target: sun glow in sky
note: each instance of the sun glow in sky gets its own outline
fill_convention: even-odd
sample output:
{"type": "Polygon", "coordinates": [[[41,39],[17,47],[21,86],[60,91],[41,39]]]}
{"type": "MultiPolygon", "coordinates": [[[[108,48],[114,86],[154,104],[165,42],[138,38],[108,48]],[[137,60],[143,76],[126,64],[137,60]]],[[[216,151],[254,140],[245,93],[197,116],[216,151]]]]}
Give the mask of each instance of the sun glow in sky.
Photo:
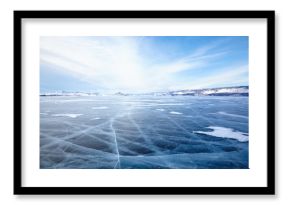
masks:
{"type": "Polygon", "coordinates": [[[160,91],[168,91],[184,89],[190,89],[248,85],[248,36],[242,36],[137,36],[117,37],[113,36],[103,37],[98,36],[76,37],[40,37],[40,92],[69,91],[86,91],[106,92],[110,93],[117,92],[125,92],[134,93],[160,91]]]}

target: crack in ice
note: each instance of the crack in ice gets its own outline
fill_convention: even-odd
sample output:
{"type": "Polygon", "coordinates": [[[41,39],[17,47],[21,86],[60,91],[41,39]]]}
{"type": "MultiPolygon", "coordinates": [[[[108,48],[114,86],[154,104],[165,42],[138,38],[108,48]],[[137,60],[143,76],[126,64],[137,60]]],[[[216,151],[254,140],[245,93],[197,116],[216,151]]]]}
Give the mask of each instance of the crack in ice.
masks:
{"type": "Polygon", "coordinates": [[[121,168],[120,157],[118,145],[116,132],[113,126],[114,119],[113,117],[110,121],[110,127],[113,133],[115,143],[117,156],[117,161],[114,167],[114,170],[118,165],[118,168],[121,168]]]}
{"type": "Polygon", "coordinates": [[[40,169],[144,169],[199,169],[248,168],[248,143],[241,143],[236,140],[220,140],[215,137],[235,139],[248,138],[248,133],[240,133],[241,131],[247,132],[247,126],[248,120],[243,115],[247,116],[247,99],[235,98],[232,102],[224,103],[212,97],[212,101],[202,101],[203,99],[191,97],[160,97],[160,103],[155,103],[156,96],[152,97],[129,96],[124,98],[96,96],[97,101],[92,103],[74,102],[69,106],[58,102],[59,97],[55,97],[58,106],[54,106],[54,101],[49,104],[41,102],[40,127],[40,169]],[[83,116],[70,115],[58,116],[62,113],[82,113],[83,116]],[[213,102],[217,107],[208,108],[207,102],[213,102]],[[45,114],[47,109],[51,109],[51,113],[45,114]],[[184,102],[184,106],[180,106],[179,102],[184,102]],[[232,113],[240,113],[240,116],[232,113]],[[58,113],[56,117],[52,115],[58,113]]]}

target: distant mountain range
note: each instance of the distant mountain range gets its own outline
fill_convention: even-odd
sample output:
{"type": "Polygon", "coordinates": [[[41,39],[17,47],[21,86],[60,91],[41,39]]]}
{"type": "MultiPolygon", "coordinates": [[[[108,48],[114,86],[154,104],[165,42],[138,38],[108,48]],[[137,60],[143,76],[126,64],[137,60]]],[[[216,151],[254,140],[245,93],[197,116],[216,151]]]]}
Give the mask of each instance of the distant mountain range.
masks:
{"type": "MultiPolygon", "coordinates": [[[[111,95],[126,96],[157,96],[248,96],[249,92],[249,87],[247,86],[235,86],[233,87],[222,87],[218,88],[196,89],[190,89],[173,91],[165,92],[152,92],[148,93],[132,94],[128,93],[118,92],[111,95]]],[[[96,92],[70,92],[63,91],[59,92],[41,93],[40,96],[92,96],[103,95],[96,92]]]]}
{"type": "Polygon", "coordinates": [[[55,92],[49,92],[41,93],[40,96],[97,96],[100,94],[96,92],[73,92],[61,91],[57,91],[55,92]]]}
{"type": "Polygon", "coordinates": [[[249,87],[247,86],[239,86],[237,87],[230,87],[214,88],[204,89],[186,90],[182,90],[170,92],[170,95],[174,95],[173,96],[177,95],[181,95],[200,96],[248,96],[249,91],[249,87]]]}

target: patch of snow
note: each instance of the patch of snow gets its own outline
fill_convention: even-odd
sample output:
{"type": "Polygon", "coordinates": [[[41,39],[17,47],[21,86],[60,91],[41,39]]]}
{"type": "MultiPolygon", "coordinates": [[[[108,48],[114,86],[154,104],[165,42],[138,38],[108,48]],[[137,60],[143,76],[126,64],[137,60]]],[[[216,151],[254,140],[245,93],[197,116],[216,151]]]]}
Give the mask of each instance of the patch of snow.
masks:
{"type": "Polygon", "coordinates": [[[102,119],[98,117],[94,117],[96,118],[92,118],[91,120],[97,120],[102,119]]]}
{"type": "Polygon", "coordinates": [[[172,111],[171,110],[170,114],[180,115],[184,114],[183,113],[172,111]]]}
{"type": "Polygon", "coordinates": [[[236,117],[248,119],[248,117],[246,116],[234,114],[223,112],[218,112],[218,114],[227,116],[236,117]]]}
{"type": "Polygon", "coordinates": [[[157,109],[155,110],[161,111],[165,111],[165,109],[157,109]]]}
{"type": "Polygon", "coordinates": [[[234,131],[234,130],[230,128],[218,127],[214,126],[209,126],[208,128],[213,130],[211,131],[193,131],[193,133],[196,133],[210,135],[216,137],[226,138],[235,139],[241,142],[246,142],[250,139],[247,138],[249,138],[247,133],[240,132],[238,131],[234,131]]]}
{"type": "Polygon", "coordinates": [[[84,114],[54,114],[51,116],[60,117],[66,117],[75,118],[80,116],[84,114]]]}
{"type": "Polygon", "coordinates": [[[100,106],[102,107],[92,107],[92,109],[99,109],[97,110],[104,109],[108,109],[108,107],[104,106],[100,106]]]}

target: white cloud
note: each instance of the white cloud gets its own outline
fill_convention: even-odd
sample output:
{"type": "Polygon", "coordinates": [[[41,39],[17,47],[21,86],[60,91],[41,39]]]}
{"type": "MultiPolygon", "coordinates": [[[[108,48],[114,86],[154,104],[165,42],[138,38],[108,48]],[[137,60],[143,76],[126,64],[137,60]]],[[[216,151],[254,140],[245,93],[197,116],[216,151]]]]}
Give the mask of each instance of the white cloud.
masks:
{"type": "MultiPolygon", "coordinates": [[[[198,48],[188,55],[175,60],[171,60],[165,63],[156,63],[152,66],[148,67],[146,66],[150,60],[140,54],[141,44],[141,37],[74,37],[41,37],[40,42],[40,48],[41,54],[40,56],[41,64],[50,64],[52,69],[54,68],[59,69],[69,75],[75,76],[96,86],[97,89],[102,88],[105,90],[133,92],[138,91],[140,92],[158,90],[166,90],[174,85],[177,87],[183,85],[175,85],[179,82],[176,78],[176,74],[187,70],[204,68],[212,61],[216,60],[224,56],[227,52],[209,52],[220,43],[216,43],[198,48]]],[[[208,77],[208,79],[201,80],[195,83],[201,85],[206,81],[219,82],[218,77],[208,77]]],[[[238,77],[238,73],[225,74],[224,79],[233,79],[234,75],[238,77]]],[[[203,84],[208,86],[208,83],[203,84]]]]}

